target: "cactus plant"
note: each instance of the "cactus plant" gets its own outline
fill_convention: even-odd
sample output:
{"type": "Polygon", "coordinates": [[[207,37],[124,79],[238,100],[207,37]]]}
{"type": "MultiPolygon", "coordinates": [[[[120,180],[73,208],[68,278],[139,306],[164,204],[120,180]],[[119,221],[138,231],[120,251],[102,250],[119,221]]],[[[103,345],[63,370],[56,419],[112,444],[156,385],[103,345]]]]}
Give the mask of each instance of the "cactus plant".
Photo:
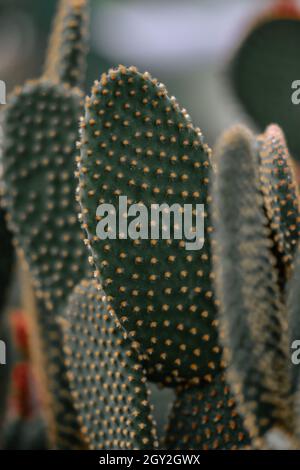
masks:
{"type": "Polygon", "coordinates": [[[193,126],[185,110],[181,110],[175,99],[168,97],[167,90],[147,73],[141,74],[133,67],[120,67],[103,75],[100,82],[94,84],[91,98],[87,97],[85,117],[81,120],[81,157],[78,168],[79,184],[78,196],[81,205],[82,221],[87,234],[86,243],[91,250],[99,282],[103,284],[111,308],[135,345],[144,356],[149,374],[153,379],[171,385],[184,381],[196,383],[208,381],[220,370],[220,350],[218,346],[215,314],[216,310],[212,289],[210,251],[207,235],[212,228],[207,212],[205,220],[205,246],[199,251],[187,251],[183,240],[169,239],[114,239],[100,240],[96,235],[97,218],[96,213],[99,203],[109,203],[118,208],[119,196],[128,196],[128,203],[142,203],[148,207],[152,204],[205,204],[205,211],[210,203],[208,193],[210,161],[210,150],[203,140],[201,131],[193,126]]]}
{"type": "Polygon", "coordinates": [[[78,69],[78,63],[84,62],[86,34],[87,1],[62,0],[55,26],[45,73],[41,79],[29,82],[14,92],[10,98],[5,113],[5,137],[3,159],[6,193],[5,198],[10,223],[19,251],[29,267],[40,306],[39,323],[44,345],[53,400],[53,407],[57,428],[56,445],[65,445],[70,439],[75,447],[81,445],[73,420],[74,412],[73,405],[69,395],[65,371],[61,359],[62,339],[57,323],[57,318],[61,313],[73,288],[81,279],[87,270],[86,256],[79,225],[76,217],[75,186],[73,171],[76,154],[75,142],[83,94],[74,84],[78,84],[82,81],[81,65],[78,69]]]}
{"type": "Polygon", "coordinates": [[[66,363],[74,401],[82,433],[89,449],[154,449],[158,445],[155,426],[151,413],[151,409],[148,399],[147,379],[140,360],[129,340],[124,340],[121,330],[116,326],[108,311],[104,292],[98,291],[96,282],[83,280],[75,289],[71,297],[62,321],[64,336],[66,363]]]}
{"type": "Polygon", "coordinates": [[[288,308],[285,292],[282,292],[278,264],[274,255],[274,244],[269,221],[266,214],[260,181],[260,165],[264,164],[259,157],[256,138],[246,128],[238,127],[229,131],[221,138],[216,150],[216,158],[218,169],[213,188],[215,233],[214,237],[216,276],[216,286],[221,306],[220,325],[220,335],[224,348],[224,359],[228,366],[226,375],[236,397],[239,410],[244,417],[244,423],[249,432],[253,446],[262,447],[272,446],[276,440],[283,441],[282,435],[292,448],[295,444],[295,421],[291,380],[291,368],[288,329],[288,308]],[[238,201],[235,194],[239,194],[238,201]]]}
{"type": "Polygon", "coordinates": [[[46,450],[48,446],[45,422],[41,415],[38,402],[35,396],[35,382],[30,361],[29,335],[27,320],[23,312],[19,311],[12,311],[9,316],[9,320],[11,332],[13,349],[11,361],[12,367],[10,389],[10,394],[8,404],[7,421],[4,428],[3,447],[6,450],[15,449],[13,450],[32,449],[46,450]]]}
{"type": "Polygon", "coordinates": [[[85,82],[86,62],[86,57],[88,50],[88,25],[89,21],[87,5],[88,0],[60,0],[56,17],[54,22],[52,34],[49,42],[47,58],[45,66],[44,76],[52,81],[56,81],[68,84],[74,88],[78,87],[83,88],[85,82]]]}

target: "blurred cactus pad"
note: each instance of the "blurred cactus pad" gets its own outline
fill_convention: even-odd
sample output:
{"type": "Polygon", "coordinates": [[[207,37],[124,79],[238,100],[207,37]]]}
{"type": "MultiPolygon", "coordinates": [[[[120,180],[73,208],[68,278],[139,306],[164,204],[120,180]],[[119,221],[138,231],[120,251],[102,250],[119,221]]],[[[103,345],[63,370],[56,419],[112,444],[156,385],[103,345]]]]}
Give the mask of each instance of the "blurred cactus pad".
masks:
{"type": "MultiPolygon", "coordinates": [[[[265,163],[261,156],[262,140],[268,147],[269,135],[273,133],[275,142],[279,129],[272,125],[263,136],[256,137],[241,125],[222,135],[216,150],[216,163],[218,170],[213,187],[214,215],[215,228],[214,237],[216,281],[216,290],[220,299],[220,339],[224,347],[223,356],[227,364],[226,377],[236,398],[238,411],[244,416],[244,424],[249,433],[253,446],[260,448],[295,448],[299,447],[297,391],[295,394],[295,382],[299,387],[299,370],[292,365],[290,349],[293,341],[297,336],[299,318],[290,299],[297,294],[298,271],[290,270],[284,282],[281,275],[285,264],[276,246],[278,242],[276,231],[281,231],[274,218],[276,212],[271,213],[266,209],[270,202],[274,208],[283,195],[277,193],[281,187],[284,191],[284,200],[297,202],[297,191],[293,197],[290,188],[284,186],[284,176],[280,185],[270,179],[269,183],[273,189],[266,193],[261,182],[262,167],[265,163]]],[[[272,164],[282,166],[279,160],[274,160],[272,164]]],[[[299,221],[299,211],[296,203],[295,210],[299,221]]],[[[271,158],[274,147],[268,153],[271,158]]],[[[286,220],[283,212],[281,218],[286,220]]]]}
{"type": "Polygon", "coordinates": [[[86,53],[87,15],[87,2],[75,0],[62,0],[59,4],[57,16],[54,22],[54,30],[51,38],[45,72],[40,79],[31,81],[16,89],[10,97],[5,111],[3,160],[5,187],[5,202],[8,213],[9,225],[13,233],[18,250],[28,266],[39,302],[38,323],[41,333],[52,404],[50,408],[54,415],[55,441],[70,445],[69,436],[75,447],[79,444],[80,439],[72,420],[73,404],[68,398],[68,385],[61,355],[61,333],[56,319],[66,304],[67,297],[86,272],[87,260],[76,212],[74,168],[76,153],[76,140],[79,118],[83,104],[83,93],[76,85],[80,84],[84,75],[84,57],[86,53]]]}
{"type": "Polygon", "coordinates": [[[300,11],[295,2],[286,1],[257,18],[251,25],[242,42],[239,46],[233,58],[231,65],[231,76],[233,88],[242,105],[259,129],[263,130],[270,123],[275,122],[281,126],[285,133],[292,156],[295,160],[300,161],[300,139],[298,129],[298,124],[300,117],[299,92],[300,86],[299,78],[300,74],[299,50],[300,28],[300,11]],[[297,100],[292,99],[294,95],[297,100]]]}

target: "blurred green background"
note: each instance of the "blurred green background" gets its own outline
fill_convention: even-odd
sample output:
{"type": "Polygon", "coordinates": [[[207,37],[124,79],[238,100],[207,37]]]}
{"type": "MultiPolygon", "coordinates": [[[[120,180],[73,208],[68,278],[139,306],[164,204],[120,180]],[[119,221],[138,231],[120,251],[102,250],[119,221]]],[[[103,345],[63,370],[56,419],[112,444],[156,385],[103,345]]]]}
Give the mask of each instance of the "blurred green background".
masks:
{"type": "MultiPolygon", "coordinates": [[[[272,0],[155,0],[91,0],[92,11],[91,40],[87,89],[95,78],[99,78],[101,72],[116,64],[135,65],[142,70],[148,70],[168,86],[169,92],[177,97],[182,106],[187,108],[194,121],[203,131],[211,147],[220,132],[233,123],[246,120],[234,100],[227,79],[227,65],[235,48],[251,22],[260,10],[266,9],[272,0]]],[[[0,0],[0,78],[6,81],[9,89],[28,78],[38,76],[41,70],[49,31],[57,0],[0,0]]]]}

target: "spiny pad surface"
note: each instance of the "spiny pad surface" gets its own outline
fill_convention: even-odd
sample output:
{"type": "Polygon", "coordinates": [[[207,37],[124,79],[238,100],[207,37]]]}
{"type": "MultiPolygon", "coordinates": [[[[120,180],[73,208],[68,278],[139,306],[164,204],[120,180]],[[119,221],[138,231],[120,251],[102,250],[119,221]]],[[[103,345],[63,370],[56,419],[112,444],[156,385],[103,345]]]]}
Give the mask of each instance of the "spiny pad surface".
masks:
{"type": "Polygon", "coordinates": [[[210,150],[203,140],[200,130],[194,128],[186,111],[181,109],[174,98],[169,98],[165,87],[147,73],[141,75],[134,67],[126,68],[121,66],[102,77],[101,82],[95,82],[91,97],[86,100],[86,112],[81,124],[81,160],[79,166],[79,198],[82,210],[82,222],[87,234],[87,244],[91,249],[93,260],[96,266],[98,279],[102,283],[112,310],[128,333],[129,337],[145,355],[148,371],[153,379],[172,384],[186,379],[198,383],[203,379],[209,381],[219,368],[220,352],[217,342],[215,303],[212,288],[209,234],[212,229],[208,214],[209,194],[210,150]],[[151,204],[193,204],[205,204],[205,240],[203,249],[192,251],[186,250],[184,241],[170,238],[153,240],[137,239],[100,240],[96,234],[97,219],[96,213],[99,203],[112,203],[118,212],[119,196],[128,196],[128,204],[141,202],[150,210],[151,204]]]}
{"type": "Polygon", "coordinates": [[[80,440],[80,436],[76,434],[74,424],[68,425],[64,417],[73,415],[64,368],[61,358],[61,338],[56,319],[65,305],[68,296],[74,287],[88,271],[87,257],[77,216],[77,207],[75,199],[75,180],[73,175],[76,151],[75,144],[82,97],[81,93],[66,86],[42,80],[26,84],[11,97],[5,113],[5,136],[3,156],[4,176],[6,193],[5,199],[10,225],[19,250],[29,267],[40,304],[39,321],[48,366],[47,371],[51,381],[50,388],[55,399],[53,408],[55,412],[59,438],[65,447],[67,434],[75,435],[75,440],[80,440]]]}
{"type": "Polygon", "coordinates": [[[291,422],[289,371],[288,373],[289,349],[287,334],[287,313],[282,301],[275,258],[272,253],[273,243],[263,207],[263,199],[259,189],[259,170],[254,137],[246,128],[238,127],[229,131],[221,138],[216,150],[216,163],[218,167],[213,187],[215,232],[214,237],[216,280],[217,293],[220,299],[221,311],[220,321],[221,325],[220,335],[224,348],[224,356],[228,369],[227,378],[236,396],[239,410],[244,417],[244,423],[250,434],[251,438],[255,439],[263,434],[275,424],[279,426],[291,422]]]}
{"type": "Polygon", "coordinates": [[[299,224],[300,219],[299,208],[299,193],[295,178],[289,153],[284,136],[280,128],[276,125],[270,125],[263,134],[257,138],[258,148],[261,189],[264,199],[264,204],[278,254],[282,260],[287,278],[293,263],[294,254],[299,238],[300,227],[299,224]]]}
{"type": "Polygon", "coordinates": [[[228,386],[225,382],[223,374],[219,374],[215,379],[213,383],[207,384],[203,387],[197,387],[178,391],[178,395],[172,410],[166,436],[166,447],[170,449],[183,450],[198,450],[231,449],[245,448],[249,443],[248,433],[244,430],[241,417],[238,414],[228,386]]]}
{"type": "Polygon", "coordinates": [[[71,385],[72,393],[81,428],[90,449],[152,449],[158,446],[155,425],[151,413],[151,409],[148,399],[149,392],[147,388],[146,375],[138,356],[128,340],[124,340],[121,330],[115,326],[114,322],[107,308],[104,293],[98,291],[96,281],[82,281],[75,289],[71,297],[65,315],[64,339],[66,360],[67,374],[71,385]]]}

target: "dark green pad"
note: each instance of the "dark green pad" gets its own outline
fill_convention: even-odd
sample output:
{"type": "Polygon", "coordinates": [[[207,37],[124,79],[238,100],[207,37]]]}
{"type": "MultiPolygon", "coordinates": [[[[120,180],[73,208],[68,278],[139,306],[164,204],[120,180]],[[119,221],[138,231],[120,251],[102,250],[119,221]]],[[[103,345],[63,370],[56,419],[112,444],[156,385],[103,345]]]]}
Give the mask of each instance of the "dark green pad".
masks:
{"type": "Polygon", "coordinates": [[[90,248],[98,279],[107,294],[111,310],[117,317],[134,344],[145,357],[148,373],[153,380],[172,385],[188,380],[194,383],[210,380],[218,371],[220,366],[220,350],[217,339],[215,298],[213,294],[209,235],[212,230],[208,209],[210,202],[208,191],[211,165],[209,148],[203,141],[201,131],[194,127],[185,110],[181,109],[175,99],[169,97],[166,88],[147,73],[141,74],[133,67],[127,68],[121,66],[102,76],[101,81],[94,84],[91,97],[86,100],[86,111],[81,123],[81,159],[78,167],[79,185],[79,198],[82,210],[82,222],[87,234],[87,244],[90,248]],[[115,239],[100,240],[96,235],[96,228],[99,218],[95,217],[99,203],[112,203],[118,212],[119,196],[128,196],[128,204],[141,202],[150,210],[151,204],[194,204],[205,204],[205,241],[203,249],[192,251],[186,250],[184,241],[172,238],[173,234],[167,239],[115,239]]]}
{"type": "Polygon", "coordinates": [[[119,449],[129,450],[136,449],[155,449],[158,445],[155,426],[152,416],[151,407],[148,400],[149,392],[147,385],[146,375],[138,356],[128,340],[124,340],[121,329],[116,327],[107,307],[104,293],[96,289],[96,281],[82,281],[76,288],[70,299],[68,307],[64,316],[64,349],[66,357],[66,366],[79,423],[89,449],[102,449],[106,450],[119,449]]]}
{"type": "Polygon", "coordinates": [[[203,387],[199,387],[183,389],[178,391],[178,395],[171,413],[166,436],[166,445],[167,449],[186,450],[202,450],[231,449],[246,448],[249,444],[248,433],[244,430],[242,420],[238,414],[228,386],[225,382],[223,374],[219,374],[211,384],[207,384],[203,387]]]}

